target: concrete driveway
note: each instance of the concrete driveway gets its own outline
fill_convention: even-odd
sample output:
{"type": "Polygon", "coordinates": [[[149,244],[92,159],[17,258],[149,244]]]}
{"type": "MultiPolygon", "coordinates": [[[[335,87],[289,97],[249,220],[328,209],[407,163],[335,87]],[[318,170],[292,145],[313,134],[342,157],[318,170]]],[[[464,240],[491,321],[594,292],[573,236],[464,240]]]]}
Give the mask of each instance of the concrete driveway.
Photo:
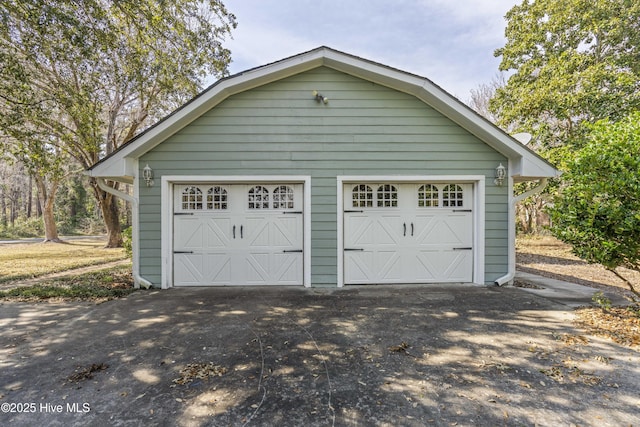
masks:
{"type": "Polygon", "coordinates": [[[571,308],[553,299],[521,289],[452,285],[353,287],[337,290],[280,288],[222,288],[138,291],[125,299],[97,305],[82,303],[0,303],[0,424],[19,426],[153,425],[180,426],[499,426],[640,426],[640,353],[573,329],[571,308]]]}

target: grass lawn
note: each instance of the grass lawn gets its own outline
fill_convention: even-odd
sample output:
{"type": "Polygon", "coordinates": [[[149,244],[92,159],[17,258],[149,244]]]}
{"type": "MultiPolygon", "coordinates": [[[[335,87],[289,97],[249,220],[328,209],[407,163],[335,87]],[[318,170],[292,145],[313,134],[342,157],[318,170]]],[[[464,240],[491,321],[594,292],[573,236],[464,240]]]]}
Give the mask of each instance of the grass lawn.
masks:
{"type": "Polygon", "coordinates": [[[104,241],[92,239],[86,240],[75,240],[64,244],[50,243],[0,244],[0,283],[10,282],[22,279],[28,279],[62,271],[70,270],[86,266],[97,265],[127,258],[123,248],[104,249],[104,241]]]}
{"type": "Polygon", "coordinates": [[[21,286],[5,291],[0,291],[0,300],[25,301],[52,301],[87,300],[99,302],[123,297],[135,291],[131,274],[131,265],[127,264],[100,270],[54,278],[40,280],[37,284],[28,286],[21,286]]]}

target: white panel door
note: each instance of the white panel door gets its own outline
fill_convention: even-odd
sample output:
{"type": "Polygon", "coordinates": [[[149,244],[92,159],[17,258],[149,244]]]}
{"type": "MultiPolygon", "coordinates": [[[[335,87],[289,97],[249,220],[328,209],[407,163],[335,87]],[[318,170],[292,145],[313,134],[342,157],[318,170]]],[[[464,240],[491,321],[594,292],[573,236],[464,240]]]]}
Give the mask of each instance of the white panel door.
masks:
{"type": "Polygon", "coordinates": [[[403,276],[402,259],[402,217],[399,213],[385,212],[354,212],[346,211],[344,216],[345,226],[345,237],[344,241],[345,249],[344,257],[345,267],[345,281],[352,284],[373,283],[391,283],[401,280],[403,276]]]}
{"type": "Polygon", "coordinates": [[[302,226],[303,213],[267,212],[258,213],[247,214],[243,219],[240,231],[240,235],[245,249],[242,253],[242,261],[246,284],[254,285],[259,284],[302,284],[303,262],[302,249],[303,245],[302,226]]]}
{"type": "Polygon", "coordinates": [[[227,214],[195,213],[190,215],[177,215],[174,219],[174,273],[176,280],[175,284],[191,286],[206,285],[221,285],[232,284],[232,271],[238,268],[232,264],[232,243],[231,229],[232,218],[227,214]]]}
{"type": "Polygon", "coordinates": [[[344,264],[345,284],[464,282],[472,282],[473,262],[473,247],[472,185],[456,183],[354,183],[344,185],[344,264]]]}
{"type": "Polygon", "coordinates": [[[412,260],[411,268],[415,271],[415,282],[472,282],[473,259],[472,242],[472,212],[456,212],[444,209],[427,213],[417,213],[414,217],[416,234],[414,239],[410,240],[412,260]]]}
{"type": "Polygon", "coordinates": [[[176,186],[174,190],[174,258],[174,286],[239,285],[301,285],[303,280],[303,245],[302,184],[264,184],[246,185],[242,184],[226,185],[208,183],[176,186]]]}

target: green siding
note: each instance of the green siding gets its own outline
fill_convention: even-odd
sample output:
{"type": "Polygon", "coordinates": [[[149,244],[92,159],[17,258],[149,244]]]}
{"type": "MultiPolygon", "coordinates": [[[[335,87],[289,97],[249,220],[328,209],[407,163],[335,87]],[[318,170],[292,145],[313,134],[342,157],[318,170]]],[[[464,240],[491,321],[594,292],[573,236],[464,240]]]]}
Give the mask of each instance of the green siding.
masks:
{"type": "MultiPolygon", "coordinates": [[[[507,186],[497,188],[492,182],[497,163],[507,164],[506,158],[415,97],[326,68],[320,68],[232,96],[140,158],[140,168],[148,163],[154,170],[156,182],[164,175],[310,175],[312,179],[312,260],[311,273],[313,286],[335,285],[337,280],[336,175],[486,175],[486,217],[485,280],[489,283],[507,272],[507,186]],[[312,96],[313,89],[330,98],[328,105],[317,103],[312,96]]],[[[160,186],[148,187],[140,187],[141,274],[154,283],[160,283],[160,186]]]]}

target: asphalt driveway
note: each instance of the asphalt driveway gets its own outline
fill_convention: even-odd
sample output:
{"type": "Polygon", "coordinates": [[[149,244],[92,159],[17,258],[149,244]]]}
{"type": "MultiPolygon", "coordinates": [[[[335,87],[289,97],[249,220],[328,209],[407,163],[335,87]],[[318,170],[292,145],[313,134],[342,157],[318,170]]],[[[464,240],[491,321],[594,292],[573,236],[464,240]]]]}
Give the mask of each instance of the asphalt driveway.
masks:
{"type": "Polygon", "coordinates": [[[521,289],[455,285],[435,286],[354,287],[337,290],[279,288],[222,288],[138,291],[125,299],[96,305],[85,303],[0,303],[0,424],[19,426],[151,425],[182,426],[461,426],[472,425],[495,426],[640,426],[640,352],[585,334],[572,326],[572,309],[556,300],[521,289]]]}

